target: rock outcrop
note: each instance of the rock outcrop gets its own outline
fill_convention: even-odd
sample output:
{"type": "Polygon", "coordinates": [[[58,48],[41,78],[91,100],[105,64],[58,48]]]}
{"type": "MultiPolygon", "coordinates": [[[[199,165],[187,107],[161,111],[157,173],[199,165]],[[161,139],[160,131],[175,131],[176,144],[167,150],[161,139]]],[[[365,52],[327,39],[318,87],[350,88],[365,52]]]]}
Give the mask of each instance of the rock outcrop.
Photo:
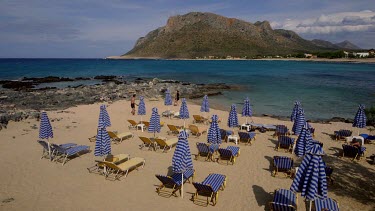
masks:
{"type": "Polygon", "coordinates": [[[281,55],[319,51],[326,51],[341,48],[337,46],[329,47],[314,44],[314,42],[303,39],[296,32],[280,29],[273,30],[268,21],[252,23],[237,19],[225,17],[211,13],[192,12],[187,14],[174,16],[169,18],[166,25],[150,32],[144,37],[139,38],[133,49],[123,55],[123,58],[129,57],[158,58],[192,58],[210,56],[221,58],[228,56],[253,58],[258,55],[281,55]]]}

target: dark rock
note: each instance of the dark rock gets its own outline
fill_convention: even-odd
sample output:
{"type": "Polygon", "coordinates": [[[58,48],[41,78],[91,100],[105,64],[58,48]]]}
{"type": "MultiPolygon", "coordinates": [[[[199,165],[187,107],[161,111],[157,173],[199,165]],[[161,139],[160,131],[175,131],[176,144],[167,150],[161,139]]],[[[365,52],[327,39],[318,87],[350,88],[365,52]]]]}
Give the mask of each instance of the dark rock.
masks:
{"type": "Polygon", "coordinates": [[[91,80],[91,78],[80,77],[76,77],[75,80],[91,80]]]}
{"type": "Polygon", "coordinates": [[[328,121],[335,122],[345,122],[345,118],[338,117],[334,117],[332,118],[328,121]]]}
{"type": "Polygon", "coordinates": [[[13,81],[2,81],[2,87],[8,89],[18,90],[22,90],[34,88],[34,86],[32,82],[13,81]]]}
{"type": "Polygon", "coordinates": [[[38,90],[42,90],[40,91],[47,90],[54,90],[58,88],[56,87],[42,87],[44,88],[35,89],[38,90]]]}
{"type": "Polygon", "coordinates": [[[55,82],[70,81],[74,81],[74,79],[61,77],[51,76],[46,76],[48,77],[38,78],[29,78],[25,77],[21,80],[24,81],[30,81],[34,83],[34,84],[49,83],[55,82]]]}
{"type": "Polygon", "coordinates": [[[0,117],[0,124],[5,125],[7,125],[10,119],[10,116],[7,114],[2,114],[0,117]]]}
{"type": "Polygon", "coordinates": [[[116,78],[116,76],[111,75],[109,76],[101,75],[99,76],[95,76],[94,79],[101,80],[111,80],[116,78]]]}

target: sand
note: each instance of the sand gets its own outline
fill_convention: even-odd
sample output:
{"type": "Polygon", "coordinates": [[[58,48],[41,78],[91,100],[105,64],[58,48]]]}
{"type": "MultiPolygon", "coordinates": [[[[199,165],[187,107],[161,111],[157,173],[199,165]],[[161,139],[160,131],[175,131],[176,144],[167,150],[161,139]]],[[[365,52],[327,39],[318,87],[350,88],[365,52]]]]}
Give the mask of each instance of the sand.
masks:
{"type": "MultiPolygon", "coordinates": [[[[292,180],[288,178],[271,177],[271,158],[276,155],[289,156],[300,162],[295,156],[282,150],[278,151],[273,150],[276,142],[271,132],[257,134],[256,140],[251,147],[240,144],[241,154],[234,165],[196,160],[192,161],[196,172],[195,181],[201,181],[210,173],[219,173],[227,176],[227,185],[224,191],[220,191],[217,206],[202,207],[194,204],[190,199],[195,190],[191,184],[187,183],[184,187],[184,198],[176,197],[165,198],[158,195],[154,190],[159,183],[154,174],[166,174],[170,171],[171,161],[174,150],[164,153],[138,149],[141,142],[138,136],[152,136],[152,134],[133,130],[135,137],[118,145],[111,144],[113,154],[126,153],[134,157],[142,157],[146,159],[146,164],[144,168],[130,172],[128,176],[120,181],[108,181],[102,176],[88,173],[86,168],[92,166],[97,158],[91,153],[73,159],[63,166],[59,163],[53,163],[46,159],[40,159],[42,148],[36,141],[38,137],[38,129],[30,129],[35,123],[39,128],[39,123],[35,120],[26,120],[21,122],[10,122],[7,129],[0,130],[0,170],[0,210],[193,210],[269,210],[268,204],[272,199],[271,192],[278,188],[290,188],[292,180]]],[[[333,175],[336,183],[328,188],[328,196],[335,199],[339,202],[341,210],[375,210],[375,165],[371,165],[364,159],[352,162],[350,158],[341,158],[341,148],[342,142],[334,141],[329,136],[333,131],[341,129],[350,129],[357,132],[357,128],[353,128],[348,123],[316,124],[311,125],[316,128],[315,139],[324,143],[324,149],[327,155],[323,158],[327,164],[335,168],[333,175]]],[[[94,151],[95,142],[89,142],[88,137],[95,135],[99,110],[99,104],[92,104],[69,108],[63,112],[57,111],[48,112],[54,131],[53,143],[62,143],[73,142],[84,145],[89,145],[94,151]]],[[[130,101],[118,101],[108,105],[108,111],[113,125],[107,129],[120,132],[129,131],[127,119],[141,120],[139,116],[130,116],[130,101]]],[[[284,124],[292,129],[292,123],[288,121],[282,121],[266,117],[253,117],[255,123],[284,124]]],[[[146,101],[147,115],[142,119],[149,119],[152,107],[157,106],[160,113],[166,109],[162,101],[146,101]]],[[[192,154],[197,154],[196,142],[206,142],[207,134],[198,138],[190,137],[189,142],[192,154]]],[[[225,121],[220,123],[220,127],[226,129],[227,111],[212,110],[209,115],[216,114],[225,121]]],[[[161,117],[162,121],[182,126],[183,121],[178,119],[170,119],[161,117]]],[[[198,105],[189,104],[190,115],[200,114],[198,105]]],[[[375,145],[367,145],[367,156],[375,153],[375,145]]],[[[299,194],[298,201],[299,210],[304,210],[304,201],[299,194]]],[[[167,127],[163,127],[159,136],[171,138],[167,133],[167,127]]],[[[234,142],[222,143],[223,148],[234,142]]],[[[369,133],[364,129],[359,129],[360,133],[369,133]]],[[[245,118],[239,116],[240,122],[244,122],[245,118]]],[[[171,109],[177,111],[178,106],[171,109]]],[[[187,123],[193,122],[191,117],[187,123]]]]}

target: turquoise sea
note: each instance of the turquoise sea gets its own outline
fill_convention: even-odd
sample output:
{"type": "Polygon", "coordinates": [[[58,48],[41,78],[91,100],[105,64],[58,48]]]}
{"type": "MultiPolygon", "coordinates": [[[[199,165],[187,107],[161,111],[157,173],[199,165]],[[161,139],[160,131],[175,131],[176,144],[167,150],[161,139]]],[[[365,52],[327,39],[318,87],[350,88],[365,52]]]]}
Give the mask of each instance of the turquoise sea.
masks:
{"type": "Polygon", "coordinates": [[[9,79],[19,79],[23,77],[40,77],[49,76],[72,77],[92,77],[98,75],[118,75],[130,77],[172,79],[195,83],[224,83],[241,85],[244,89],[240,91],[232,91],[224,92],[224,96],[210,97],[210,103],[224,109],[233,103],[238,104],[238,113],[242,107],[243,98],[249,96],[255,115],[270,114],[280,116],[289,116],[295,100],[301,100],[307,119],[328,119],[337,116],[347,118],[354,118],[359,102],[368,106],[375,106],[375,64],[338,63],[322,62],[278,61],[260,61],[256,60],[244,61],[214,61],[178,60],[116,60],[94,59],[0,59],[0,80],[9,79]]]}

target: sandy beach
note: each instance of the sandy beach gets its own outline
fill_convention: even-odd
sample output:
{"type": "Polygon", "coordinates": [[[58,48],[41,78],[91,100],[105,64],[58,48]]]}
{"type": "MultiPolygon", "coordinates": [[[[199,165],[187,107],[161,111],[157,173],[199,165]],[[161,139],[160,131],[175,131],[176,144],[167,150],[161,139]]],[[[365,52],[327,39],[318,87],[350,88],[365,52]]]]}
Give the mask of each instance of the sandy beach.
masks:
{"type": "MultiPolygon", "coordinates": [[[[210,173],[219,173],[227,176],[227,185],[224,191],[220,191],[217,205],[205,207],[195,205],[190,199],[195,190],[192,184],[186,183],[184,187],[184,198],[177,197],[163,198],[154,191],[159,182],[154,174],[168,174],[170,167],[174,149],[166,153],[138,149],[141,142],[138,136],[152,137],[150,133],[132,130],[135,136],[117,145],[112,144],[112,154],[126,153],[134,157],[141,157],[146,159],[146,167],[130,172],[126,178],[122,177],[120,181],[108,181],[102,176],[89,173],[86,168],[93,166],[98,158],[93,155],[95,144],[87,139],[96,134],[100,103],[88,105],[82,105],[61,111],[52,111],[48,112],[54,132],[53,143],[61,144],[70,142],[90,146],[91,152],[71,160],[64,165],[40,158],[42,154],[42,148],[38,143],[39,122],[34,119],[29,119],[18,122],[9,122],[8,127],[0,131],[0,170],[0,210],[191,210],[269,210],[268,203],[273,200],[271,193],[278,188],[289,189],[292,182],[290,178],[271,177],[273,155],[288,156],[295,158],[295,166],[302,161],[295,156],[282,150],[275,151],[276,139],[272,137],[273,132],[257,133],[256,139],[251,147],[240,143],[241,154],[234,165],[226,165],[226,163],[206,162],[202,159],[193,160],[195,175],[194,181],[201,182],[210,173]],[[33,124],[38,127],[33,129],[33,124]]],[[[353,161],[349,158],[342,158],[342,141],[333,141],[330,136],[335,130],[348,129],[355,133],[370,133],[365,129],[352,128],[351,124],[339,122],[328,124],[311,123],[316,128],[315,139],[323,142],[326,155],[324,159],[327,165],[334,168],[333,177],[336,182],[328,187],[328,196],[338,201],[342,210],[375,210],[375,166],[366,161],[366,157],[375,153],[375,145],[367,144],[365,157],[358,161],[353,161]]],[[[122,132],[129,131],[127,119],[140,120],[140,116],[132,116],[130,112],[130,101],[120,100],[108,105],[107,109],[113,125],[107,129],[122,132]]],[[[146,101],[147,113],[143,120],[149,120],[152,107],[157,107],[160,113],[167,109],[162,100],[156,101],[146,101]]],[[[263,117],[253,117],[253,122],[267,124],[286,124],[291,130],[292,122],[263,117]]],[[[193,159],[197,152],[196,142],[207,142],[207,135],[205,134],[198,138],[188,137],[193,159]]],[[[219,124],[220,128],[227,129],[228,111],[211,110],[210,115],[217,114],[223,121],[219,124]]],[[[161,121],[177,125],[183,125],[183,120],[160,117],[161,121]]],[[[188,103],[190,115],[199,114],[200,106],[188,103]]],[[[305,210],[304,200],[298,193],[298,210],[305,210]]],[[[172,138],[167,132],[168,128],[164,126],[158,136],[172,138]]],[[[232,142],[222,143],[222,147],[235,144],[232,142]]],[[[239,116],[239,122],[244,123],[246,118],[239,116]]],[[[178,111],[179,107],[172,106],[172,110],[178,111]]],[[[191,125],[193,117],[186,121],[191,125]]]]}

